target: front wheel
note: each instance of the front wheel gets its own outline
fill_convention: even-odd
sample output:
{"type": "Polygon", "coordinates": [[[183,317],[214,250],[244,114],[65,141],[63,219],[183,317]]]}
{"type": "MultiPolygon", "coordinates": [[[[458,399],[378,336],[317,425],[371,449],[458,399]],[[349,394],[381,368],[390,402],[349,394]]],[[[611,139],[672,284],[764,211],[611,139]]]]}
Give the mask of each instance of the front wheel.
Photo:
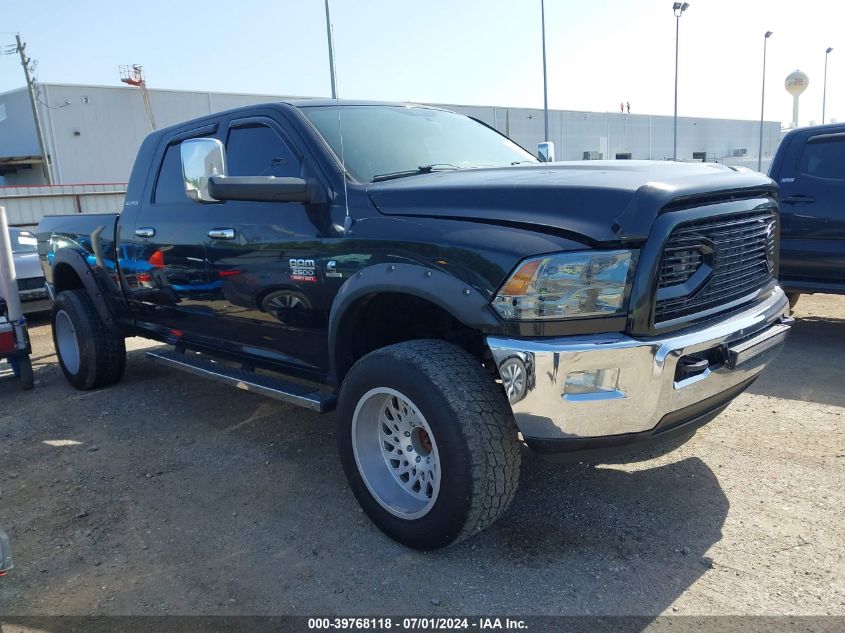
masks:
{"type": "Polygon", "coordinates": [[[440,340],[418,340],[396,344],[374,351],[358,361],[345,378],[339,397],[337,438],[341,460],[352,491],[371,520],[390,537],[407,546],[417,549],[433,549],[457,543],[491,525],[508,507],[518,486],[520,451],[515,423],[504,393],[473,356],[456,346],[440,340]]]}

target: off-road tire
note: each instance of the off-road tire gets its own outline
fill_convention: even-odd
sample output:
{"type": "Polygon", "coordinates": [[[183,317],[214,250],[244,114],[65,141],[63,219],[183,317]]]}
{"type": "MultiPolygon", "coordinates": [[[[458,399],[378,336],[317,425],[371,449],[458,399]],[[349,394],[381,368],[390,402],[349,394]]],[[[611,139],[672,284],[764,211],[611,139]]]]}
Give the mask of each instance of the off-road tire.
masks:
{"type": "Polygon", "coordinates": [[[512,501],[518,485],[521,455],[516,425],[504,391],[484,369],[478,360],[462,349],[445,341],[424,339],[405,342],[379,349],[361,358],[346,375],[339,396],[337,420],[337,439],[341,461],[352,491],[369,518],[388,536],[411,548],[429,550],[455,544],[485,529],[502,515],[512,501]],[[389,388],[405,394],[421,412],[430,427],[438,448],[441,483],[434,505],[422,517],[411,519],[401,518],[386,510],[376,499],[365,484],[358,467],[353,447],[352,422],[358,402],[375,388],[389,388]]]}
{"type": "Polygon", "coordinates": [[[86,390],[113,385],[121,379],[125,370],[126,354],[124,338],[110,330],[102,320],[92,300],[85,290],[78,289],[64,291],[58,294],[53,304],[52,315],[53,340],[61,368],[68,381],[77,389],[86,390]],[[78,361],[70,368],[63,357],[61,347],[57,338],[57,317],[62,313],[66,314],[72,325],[78,349],[78,361]]]}

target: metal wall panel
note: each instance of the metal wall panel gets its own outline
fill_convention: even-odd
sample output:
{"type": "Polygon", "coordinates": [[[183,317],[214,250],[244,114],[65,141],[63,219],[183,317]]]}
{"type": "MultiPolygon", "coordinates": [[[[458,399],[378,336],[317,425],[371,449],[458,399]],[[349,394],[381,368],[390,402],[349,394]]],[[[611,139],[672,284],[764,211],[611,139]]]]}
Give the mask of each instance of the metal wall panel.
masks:
{"type": "MultiPolygon", "coordinates": [[[[44,89],[52,108],[42,108],[47,143],[54,158],[54,178],[57,183],[127,182],[139,145],[151,128],[145,113],[140,92],[132,89],[79,86],[47,85],[44,89]]],[[[190,98],[171,100],[185,104],[179,111],[196,116],[196,111],[189,108],[190,98]]]]}
{"type": "Polygon", "coordinates": [[[31,106],[26,91],[22,89],[0,94],[0,157],[23,156],[36,156],[40,155],[35,126],[32,116],[31,106]]]}
{"type": "MultiPolygon", "coordinates": [[[[50,107],[42,107],[46,140],[54,161],[54,171],[58,182],[124,182],[128,179],[138,147],[150,129],[139,90],[124,86],[91,86],[44,84],[41,96],[50,107]]],[[[585,151],[601,151],[605,158],[615,158],[616,153],[630,153],[634,159],[666,159],[672,157],[673,121],[671,116],[551,110],[549,114],[550,140],[554,142],[557,160],[581,160],[585,151]]],[[[706,152],[708,159],[729,159],[736,149],[746,149],[749,156],[756,156],[760,122],[680,117],[678,133],[678,158],[691,160],[693,152],[706,152]]],[[[149,90],[157,123],[160,127],[225,109],[289,98],[282,96],[158,90],[149,90]]],[[[539,109],[434,104],[475,117],[498,129],[533,153],[543,138],[543,110],[539,109]]],[[[16,102],[16,106],[7,108],[7,120],[0,123],[20,136],[14,143],[36,155],[38,150],[24,89],[0,96],[0,102],[16,102]]],[[[780,124],[767,121],[764,128],[764,156],[772,156],[781,138],[780,124]]],[[[7,141],[5,135],[0,135],[0,156],[7,141]]]]}
{"type": "Polygon", "coordinates": [[[122,210],[126,185],[121,183],[112,184],[35,186],[22,186],[0,187],[0,205],[6,207],[9,225],[22,226],[36,225],[44,216],[83,213],[115,213],[122,210]]]}

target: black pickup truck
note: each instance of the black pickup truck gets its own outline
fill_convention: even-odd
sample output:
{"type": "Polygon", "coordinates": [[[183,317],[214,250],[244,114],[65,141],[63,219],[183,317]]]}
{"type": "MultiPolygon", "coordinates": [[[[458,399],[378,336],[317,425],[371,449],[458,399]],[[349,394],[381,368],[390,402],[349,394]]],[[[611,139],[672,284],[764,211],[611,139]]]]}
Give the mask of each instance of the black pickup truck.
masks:
{"type": "Polygon", "coordinates": [[[785,135],[774,157],[769,174],[780,186],[782,219],[780,280],[793,306],[801,294],[824,293],[845,294],[845,124],[839,123],[795,129],[785,135]]]}
{"type": "Polygon", "coordinates": [[[369,517],[387,534],[412,548],[436,548],[456,542],[488,526],[507,508],[517,488],[522,443],[554,460],[597,460],[684,438],[717,415],[756,378],[783,344],[789,325],[787,298],[776,283],[778,235],[777,187],[766,177],[703,165],[639,162],[545,163],[479,121],[437,108],[378,103],[313,100],[262,105],[216,114],[152,133],[140,147],[121,214],[47,217],[38,228],[38,247],[54,304],[53,335],[63,373],[76,388],[89,389],[116,383],[125,371],[125,336],[145,336],[171,345],[147,352],[151,360],[322,412],[337,408],[337,444],[349,485],[369,517]]]}

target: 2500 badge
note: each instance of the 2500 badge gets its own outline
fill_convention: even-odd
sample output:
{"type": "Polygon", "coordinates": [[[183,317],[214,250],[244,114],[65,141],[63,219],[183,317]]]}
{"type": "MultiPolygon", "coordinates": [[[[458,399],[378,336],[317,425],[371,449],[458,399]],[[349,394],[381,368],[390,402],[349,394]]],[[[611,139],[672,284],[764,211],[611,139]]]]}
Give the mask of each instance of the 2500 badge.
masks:
{"type": "Polygon", "coordinates": [[[290,277],[292,281],[316,283],[317,279],[316,274],[316,267],[315,260],[311,259],[305,259],[289,258],[290,271],[290,277]]]}

